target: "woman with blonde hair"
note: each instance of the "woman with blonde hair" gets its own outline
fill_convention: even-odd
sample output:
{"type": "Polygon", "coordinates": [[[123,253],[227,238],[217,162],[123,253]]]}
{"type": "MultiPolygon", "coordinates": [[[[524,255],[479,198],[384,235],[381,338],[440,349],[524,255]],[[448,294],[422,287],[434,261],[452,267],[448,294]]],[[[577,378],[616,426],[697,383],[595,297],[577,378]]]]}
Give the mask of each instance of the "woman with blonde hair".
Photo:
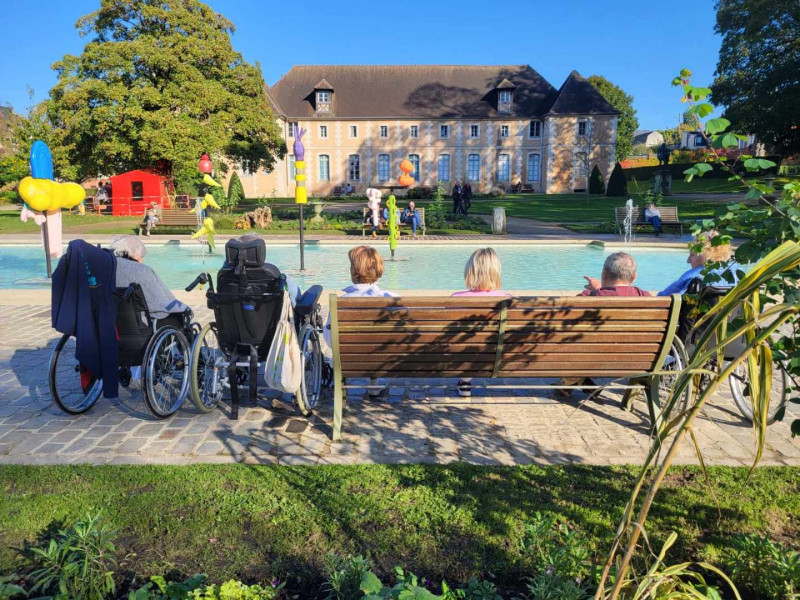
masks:
{"type": "Polygon", "coordinates": [[[734,286],[738,280],[738,271],[742,270],[739,264],[732,260],[733,250],[731,244],[713,244],[712,240],[720,235],[715,231],[711,231],[696,239],[690,246],[690,251],[686,262],[692,267],[683,273],[677,280],[668,286],[657,295],[666,296],[673,294],[684,294],[692,280],[703,277],[705,268],[707,263],[719,263],[723,265],[708,273],[718,279],[720,287],[734,286]],[[697,252],[693,247],[702,241],[702,252],[697,252]]]}
{"type": "MultiPolygon", "coordinates": [[[[474,252],[468,260],[464,270],[464,275],[466,290],[453,293],[452,296],[469,296],[473,297],[488,296],[497,296],[510,297],[509,293],[501,291],[501,264],[496,252],[491,248],[482,248],[474,252]]],[[[460,397],[471,397],[471,378],[461,378],[456,386],[460,397]]]]}

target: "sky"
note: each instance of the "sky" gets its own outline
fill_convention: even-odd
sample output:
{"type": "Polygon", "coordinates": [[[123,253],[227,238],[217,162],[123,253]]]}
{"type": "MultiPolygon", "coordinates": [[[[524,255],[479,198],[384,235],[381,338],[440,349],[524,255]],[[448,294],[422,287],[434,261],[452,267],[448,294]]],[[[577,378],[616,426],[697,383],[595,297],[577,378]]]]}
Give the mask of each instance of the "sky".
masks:
{"type": "MultiPolygon", "coordinates": [[[[501,0],[404,0],[400,2],[349,0],[345,2],[280,2],[260,0],[207,0],[212,7],[234,22],[233,46],[250,62],[260,62],[266,83],[273,84],[295,64],[529,64],[558,89],[573,69],[585,76],[601,74],[633,95],[641,129],[674,127],[683,108],[678,90],[669,83],[683,66],[693,71],[695,85],[707,85],[712,81],[721,39],[714,33],[715,13],[712,0],[501,0]]],[[[0,0],[4,25],[0,45],[0,104],[10,104],[20,113],[47,96],[57,77],[50,66],[65,54],[79,54],[87,40],[80,37],[74,23],[82,16],[99,8],[100,0],[0,0]]]]}

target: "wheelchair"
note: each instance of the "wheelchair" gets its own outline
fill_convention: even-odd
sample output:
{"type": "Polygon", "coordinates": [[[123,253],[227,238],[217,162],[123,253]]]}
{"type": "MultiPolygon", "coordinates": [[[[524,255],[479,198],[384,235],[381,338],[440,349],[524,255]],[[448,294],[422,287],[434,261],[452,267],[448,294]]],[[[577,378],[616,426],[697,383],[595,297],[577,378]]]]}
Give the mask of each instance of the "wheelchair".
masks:
{"type": "MultiPolygon", "coordinates": [[[[229,240],[225,246],[226,262],[218,273],[216,289],[209,273],[201,273],[186,290],[190,291],[198,285],[208,284],[207,306],[214,311],[214,321],[204,326],[192,344],[190,373],[192,399],[201,412],[212,412],[218,405],[227,389],[230,393],[231,419],[237,419],[239,407],[239,386],[247,384],[251,403],[255,400],[262,371],[281,315],[287,279],[272,265],[265,263],[266,247],[263,240],[247,242],[229,240]]],[[[302,413],[307,416],[318,404],[322,391],[325,368],[320,341],[323,324],[319,300],[323,288],[317,285],[308,289],[296,303],[294,317],[301,354],[303,374],[300,387],[294,397],[302,413]]]]}
{"type": "MultiPolygon", "coordinates": [[[[117,288],[118,310],[116,325],[119,341],[119,358],[120,382],[124,387],[130,380],[130,368],[142,365],[142,395],[150,411],[158,418],[168,418],[181,407],[189,391],[189,369],[190,347],[200,328],[197,323],[193,323],[191,311],[156,320],[151,318],[143,291],[137,283],[125,288],[117,288]]],[[[73,415],[84,413],[92,407],[103,391],[103,382],[79,364],[75,357],[75,338],[65,334],[54,347],[49,363],[49,388],[54,402],[65,413],[73,415]]]]}

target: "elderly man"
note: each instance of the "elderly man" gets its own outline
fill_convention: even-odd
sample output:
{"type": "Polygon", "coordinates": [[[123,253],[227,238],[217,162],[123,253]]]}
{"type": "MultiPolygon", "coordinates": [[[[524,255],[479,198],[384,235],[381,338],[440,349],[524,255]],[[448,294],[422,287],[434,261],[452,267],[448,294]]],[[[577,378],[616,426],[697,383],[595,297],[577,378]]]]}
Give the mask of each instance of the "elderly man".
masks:
{"type": "Polygon", "coordinates": [[[401,223],[410,225],[412,229],[413,238],[416,239],[417,228],[421,228],[421,221],[420,214],[416,211],[415,204],[412,200],[403,212],[400,219],[401,223]]]}
{"type": "Polygon", "coordinates": [[[624,252],[618,252],[610,255],[606,258],[601,275],[601,280],[588,276],[583,276],[587,281],[584,291],[579,295],[584,296],[651,296],[649,292],[632,285],[637,277],[637,265],[635,260],[631,255],[624,252]]]}

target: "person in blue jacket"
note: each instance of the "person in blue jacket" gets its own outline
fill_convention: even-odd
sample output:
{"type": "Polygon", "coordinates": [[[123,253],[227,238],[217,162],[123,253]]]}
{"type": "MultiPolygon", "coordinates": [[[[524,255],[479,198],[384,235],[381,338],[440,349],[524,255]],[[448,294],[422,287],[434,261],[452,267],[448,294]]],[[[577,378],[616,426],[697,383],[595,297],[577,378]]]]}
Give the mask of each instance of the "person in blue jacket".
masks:
{"type": "Polygon", "coordinates": [[[678,279],[659,292],[658,296],[666,296],[674,294],[684,294],[692,280],[704,277],[704,270],[707,263],[726,263],[721,267],[713,270],[709,273],[711,282],[719,287],[733,287],[738,281],[738,272],[743,268],[732,260],[733,249],[729,244],[713,246],[710,240],[717,236],[712,232],[704,242],[702,253],[697,253],[691,250],[686,262],[692,267],[683,273],[678,279]],[[729,275],[725,275],[726,271],[729,275]]]}
{"type": "Polygon", "coordinates": [[[412,200],[403,212],[400,218],[400,222],[411,225],[412,229],[413,238],[416,239],[416,233],[418,228],[421,228],[421,220],[419,212],[415,209],[415,204],[412,200]]]}

